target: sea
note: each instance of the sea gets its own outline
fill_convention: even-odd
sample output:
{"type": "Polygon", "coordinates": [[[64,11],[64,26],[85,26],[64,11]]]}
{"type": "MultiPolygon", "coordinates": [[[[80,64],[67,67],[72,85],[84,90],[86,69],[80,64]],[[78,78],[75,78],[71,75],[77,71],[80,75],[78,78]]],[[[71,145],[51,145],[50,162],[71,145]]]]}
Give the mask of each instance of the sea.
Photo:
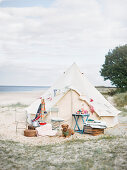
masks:
{"type": "Polygon", "coordinates": [[[34,91],[45,90],[49,88],[51,86],[0,86],[0,92],[19,92],[30,91],[34,91]]]}

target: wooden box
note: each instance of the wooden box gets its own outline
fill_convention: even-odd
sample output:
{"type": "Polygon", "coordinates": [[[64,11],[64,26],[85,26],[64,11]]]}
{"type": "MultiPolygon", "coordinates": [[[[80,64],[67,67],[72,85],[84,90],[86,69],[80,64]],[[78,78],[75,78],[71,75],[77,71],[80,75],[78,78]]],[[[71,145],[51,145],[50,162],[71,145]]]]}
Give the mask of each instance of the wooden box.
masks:
{"type": "Polygon", "coordinates": [[[84,125],[83,130],[84,135],[85,134],[89,134],[94,136],[102,134],[104,134],[104,129],[95,128],[89,127],[91,126],[84,125]]]}

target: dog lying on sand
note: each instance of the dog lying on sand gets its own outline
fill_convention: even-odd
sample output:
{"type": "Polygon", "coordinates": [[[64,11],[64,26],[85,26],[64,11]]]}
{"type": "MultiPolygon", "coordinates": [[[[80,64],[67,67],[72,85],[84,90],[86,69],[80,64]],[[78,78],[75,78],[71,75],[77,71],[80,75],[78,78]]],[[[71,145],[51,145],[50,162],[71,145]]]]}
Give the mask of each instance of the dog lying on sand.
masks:
{"type": "Polygon", "coordinates": [[[74,135],[74,130],[68,127],[70,126],[67,124],[63,124],[62,126],[61,124],[62,130],[62,137],[68,137],[72,135],[74,135]]]}

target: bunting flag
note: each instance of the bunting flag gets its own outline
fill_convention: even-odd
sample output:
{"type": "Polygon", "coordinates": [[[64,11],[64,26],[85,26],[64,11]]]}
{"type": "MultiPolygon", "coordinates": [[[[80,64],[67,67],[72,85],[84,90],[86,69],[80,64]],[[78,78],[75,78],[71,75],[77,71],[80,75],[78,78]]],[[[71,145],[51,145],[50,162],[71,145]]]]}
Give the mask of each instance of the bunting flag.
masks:
{"type": "Polygon", "coordinates": [[[47,100],[51,101],[52,99],[52,97],[48,97],[47,100]]]}
{"type": "Polygon", "coordinates": [[[93,99],[90,99],[90,102],[93,102],[93,99]]]}

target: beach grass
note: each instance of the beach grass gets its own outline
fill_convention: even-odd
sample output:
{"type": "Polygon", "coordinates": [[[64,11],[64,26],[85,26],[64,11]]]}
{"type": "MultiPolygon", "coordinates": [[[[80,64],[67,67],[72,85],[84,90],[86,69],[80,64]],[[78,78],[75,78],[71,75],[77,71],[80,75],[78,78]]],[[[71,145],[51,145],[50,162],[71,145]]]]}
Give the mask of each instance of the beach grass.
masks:
{"type": "Polygon", "coordinates": [[[28,105],[20,103],[21,102],[18,102],[14,104],[4,105],[0,105],[1,108],[23,108],[28,107],[28,105]]]}
{"type": "Polygon", "coordinates": [[[20,103],[19,101],[18,103],[14,104],[8,105],[8,107],[28,107],[28,105],[20,103]]]}
{"type": "Polygon", "coordinates": [[[123,107],[127,105],[127,92],[123,93],[116,94],[114,97],[114,100],[115,104],[119,107],[123,107]]]}
{"type": "Polygon", "coordinates": [[[25,144],[9,141],[0,141],[0,154],[1,160],[0,169],[43,169],[48,170],[52,169],[56,170],[57,169],[61,169],[65,170],[72,169],[80,170],[84,169],[88,170],[89,169],[126,169],[127,163],[127,156],[126,149],[127,147],[126,138],[122,137],[115,137],[107,136],[109,137],[95,139],[93,140],[71,140],[71,141],[60,144],[41,146],[30,146],[25,144]]]}
{"type": "Polygon", "coordinates": [[[126,117],[127,115],[127,109],[125,108],[118,108],[121,112],[119,115],[123,117],[126,117]]]}

